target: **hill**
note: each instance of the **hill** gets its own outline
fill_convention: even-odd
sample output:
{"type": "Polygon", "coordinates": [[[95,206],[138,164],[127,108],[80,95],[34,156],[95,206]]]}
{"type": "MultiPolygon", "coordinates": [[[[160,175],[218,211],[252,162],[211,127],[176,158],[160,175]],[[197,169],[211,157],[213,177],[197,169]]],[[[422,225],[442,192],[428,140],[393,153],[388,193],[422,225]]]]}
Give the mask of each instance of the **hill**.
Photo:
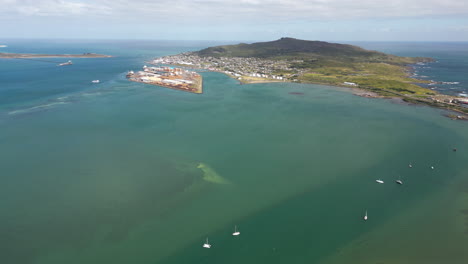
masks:
{"type": "Polygon", "coordinates": [[[431,81],[415,79],[411,74],[412,68],[407,66],[417,63],[422,64],[434,61],[430,58],[416,57],[402,57],[381,52],[364,49],[360,47],[346,44],[330,43],[322,41],[310,41],[291,38],[283,38],[274,41],[210,47],[203,50],[162,57],[153,61],[154,64],[169,64],[220,72],[224,73],[244,83],[275,82],[293,82],[312,83],[357,88],[367,91],[361,96],[378,97],[397,97],[409,102],[426,104],[467,114],[468,109],[458,105],[456,98],[440,94],[419,84],[429,84],[431,81]]]}
{"type": "Polygon", "coordinates": [[[314,64],[341,66],[356,62],[381,62],[400,65],[413,63],[432,60],[428,58],[421,58],[401,57],[380,52],[368,50],[356,46],[345,44],[332,43],[321,41],[315,41],[301,40],[293,38],[282,38],[274,41],[248,44],[243,43],[235,45],[229,45],[210,47],[196,52],[197,55],[203,57],[250,57],[268,59],[286,59],[292,60],[297,59],[304,60],[306,64],[302,65],[303,67],[316,66],[314,64]]]}

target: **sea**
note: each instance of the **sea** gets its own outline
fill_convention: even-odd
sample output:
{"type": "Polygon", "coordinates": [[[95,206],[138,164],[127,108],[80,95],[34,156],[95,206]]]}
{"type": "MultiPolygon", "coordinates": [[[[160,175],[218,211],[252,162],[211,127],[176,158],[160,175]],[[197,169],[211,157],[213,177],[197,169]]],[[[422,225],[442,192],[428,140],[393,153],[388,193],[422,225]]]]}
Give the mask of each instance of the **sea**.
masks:
{"type": "MultiPolygon", "coordinates": [[[[148,264],[227,263],[412,264],[468,264],[468,122],[447,118],[445,110],[403,103],[397,100],[362,98],[345,88],[299,83],[241,84],[221,73],[201,72],[204,79],[204,94],[195,94],[127,81],[125,75],[128,70],[138,70],[153,58],[223,44],[215,41],[33,40],[3,40],[0,52],[71,54],[90,52],[114,55],[110,58],[73,59],[73,65],[58,67],[64,58],[25,60],[0,58],[0,264],[148,264]],[[208,239],[211,249],[201,247],[208,239]],[[241,233],[233,237],[235,228],[241,233]]],[[[360,42],[352,44],[397,55],[432,57],[436,62],[413,66],[416,76],[436,82],[431,88],[440,92],[455,95],[468,93],[468,42],[360,42]]]]}

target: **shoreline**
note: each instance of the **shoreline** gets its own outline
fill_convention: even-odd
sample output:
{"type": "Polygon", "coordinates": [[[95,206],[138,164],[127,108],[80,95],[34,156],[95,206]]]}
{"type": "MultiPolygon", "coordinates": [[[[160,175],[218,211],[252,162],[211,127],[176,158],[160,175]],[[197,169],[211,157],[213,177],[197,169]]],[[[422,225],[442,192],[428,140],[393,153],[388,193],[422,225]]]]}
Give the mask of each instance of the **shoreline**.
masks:
{"type": "MultiPolygon", "coordinates": [[[[408,96],[387,90],[372,88],[354,87],[316,82],[297,82],[285,80],[280,81],[272,80],[247,81],[244,79],[239,79],[221,71],[208,70],[208,71],[221,73],[226,75],[235,80],[239,81],[240,85],[248,84],[265,83],[294,83],[315,84],[335,87],[340,88],[347,89],[357,96],[369,98],[384,99],[397,100],[408,105],[423,105],[444,110],[454,114],[441,114],[444,116],[452,119],[453,120],[461,120],[468,121],[468,108],[464,108],[463,106],[450,105],[442,102],[433,102],[408,96]],[[383,95],[379,94],[380,91],[393,94],[393,96],[383,95]]],[[[448,96],[440,93],[437,91],[433,91],[435,95],[448,96]]],[[[408,77],[417,81],[421,81],[418,79],[411,78],[408,72],[408,77]]],[[[407,67],[412,68],[409,65],[407,67]]]]}

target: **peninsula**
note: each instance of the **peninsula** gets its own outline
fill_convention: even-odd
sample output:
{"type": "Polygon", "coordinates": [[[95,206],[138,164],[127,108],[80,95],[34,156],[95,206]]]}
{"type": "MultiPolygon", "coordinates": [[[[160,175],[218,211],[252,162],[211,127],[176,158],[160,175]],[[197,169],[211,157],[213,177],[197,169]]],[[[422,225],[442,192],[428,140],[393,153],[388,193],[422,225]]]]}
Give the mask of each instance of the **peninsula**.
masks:
{"type": "Polygon", "coordinates": [[[0,58],[11,59],[24,59],[45,58],[108,58],[113,56],[93,53],[73,54],[37,54],[15,53],[0,53],[0,58]]]}
{"type": "Polygon", "coordinates": [[[416,79],[411,77],[411,64],[424,64],[433,62],[433,58],[415,57],[403,57],[365,49],[352,45],[302,40],[291,38],[282,38],[275,41],[211,47],[199,51],[158,58],[152,62],[156,64],[164,64],[177,65],[191,68],[222,72],[244,83],[269,82],[293,82],[312,83],[355,88],[365,90],[361,95],[372,97],[397,97],[409,102],[426,104],[463,113],[468,113],[468,109],[461,104],[468,103],[467,98],[460,98],[440,94],[430,89],[424,88],[418,84],[430,84],[430,81],[416,79]]]}

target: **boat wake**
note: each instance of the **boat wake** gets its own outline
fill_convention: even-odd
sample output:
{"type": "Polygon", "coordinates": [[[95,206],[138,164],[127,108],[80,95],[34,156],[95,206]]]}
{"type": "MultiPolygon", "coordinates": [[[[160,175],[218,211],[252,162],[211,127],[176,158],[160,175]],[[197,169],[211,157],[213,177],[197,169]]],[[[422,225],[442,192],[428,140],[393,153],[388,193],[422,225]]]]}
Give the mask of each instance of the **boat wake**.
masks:
{"type": "Polygon", "coordinates": [[[68,104],[68,102],[55,102],[47,104],[41,105],[40,105],[28,108],[16,110],[8,112],[8,115],[14,115],[25,114],[40,111],[49,109],[54,107],[60,105],[68,104]]]}

